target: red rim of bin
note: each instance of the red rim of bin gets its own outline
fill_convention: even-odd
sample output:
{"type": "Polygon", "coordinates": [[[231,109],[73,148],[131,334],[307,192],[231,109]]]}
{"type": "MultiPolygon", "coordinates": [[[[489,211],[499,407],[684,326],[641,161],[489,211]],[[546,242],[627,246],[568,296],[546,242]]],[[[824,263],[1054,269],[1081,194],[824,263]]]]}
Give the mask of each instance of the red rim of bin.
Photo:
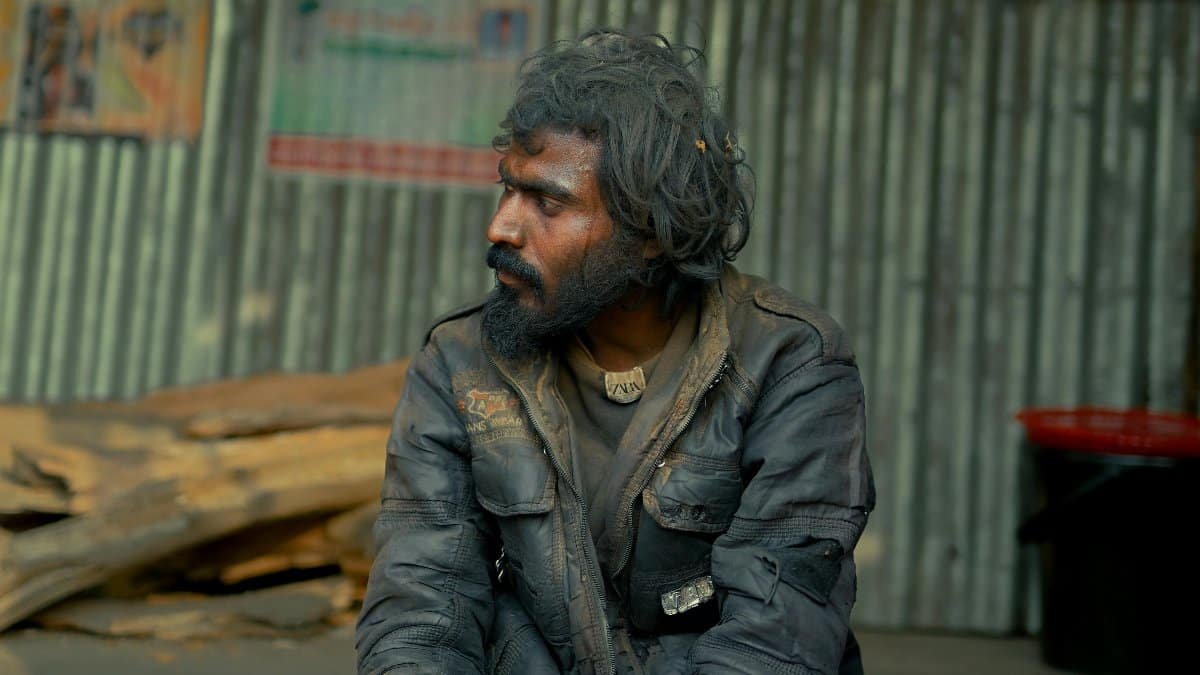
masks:
{"type": "Polygon", "coordinates": [[[1043,448],[1110,454],[1183,458],[1200,458],[1200,419],[1177,414],[1157,413],[1141,410],[1122,410],[1084,407],[1084,408],[1026,409],[1015,416],[1025,426],[1029,441],[1043,448]]]}

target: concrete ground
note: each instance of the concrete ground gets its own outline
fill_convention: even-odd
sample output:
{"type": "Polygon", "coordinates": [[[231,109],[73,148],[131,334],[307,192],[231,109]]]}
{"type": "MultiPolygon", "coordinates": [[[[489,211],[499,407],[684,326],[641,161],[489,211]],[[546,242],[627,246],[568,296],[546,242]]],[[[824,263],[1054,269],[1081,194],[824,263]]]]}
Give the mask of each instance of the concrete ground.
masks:
{"type": "MultiPolygon", "coordinates": [[[[296,675],[319,675],[352,674],[354,660],[352,626],[343,626],[323,635],[301,641],[239,639],[210,642],[177,642],[157,640],[109,639],[73,633],[26,630],[0,635],[0,675],[54,675],[83,672],[99,675],[267,675],[277,673],[296,675]]],[[[1041,665],[1036,642],[1029,639],[1006,639],[913,634],[863,632],[859,634],[868,675],[1052,675],[1066,672],[1041,665]]]]}

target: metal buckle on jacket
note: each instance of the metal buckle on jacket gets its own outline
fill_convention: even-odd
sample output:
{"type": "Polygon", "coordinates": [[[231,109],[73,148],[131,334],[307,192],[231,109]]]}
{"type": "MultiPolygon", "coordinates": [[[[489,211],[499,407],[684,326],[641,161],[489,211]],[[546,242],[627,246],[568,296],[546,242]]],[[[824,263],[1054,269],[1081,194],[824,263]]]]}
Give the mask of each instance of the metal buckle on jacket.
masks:
{"type": "Polygon", "coordinates": [[[669,616],[688,611],[711,599],[714,594],[714,589],[711,576],[707,575],[684,584],[680,588],[663,593],[660,598],[663,610],[669,616]]]}

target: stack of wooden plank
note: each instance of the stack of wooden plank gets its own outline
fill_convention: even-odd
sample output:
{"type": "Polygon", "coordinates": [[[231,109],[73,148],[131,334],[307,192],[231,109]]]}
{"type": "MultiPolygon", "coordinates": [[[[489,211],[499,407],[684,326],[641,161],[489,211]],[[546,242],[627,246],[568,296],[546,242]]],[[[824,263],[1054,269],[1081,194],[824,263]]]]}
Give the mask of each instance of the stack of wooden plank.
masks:
{"type": "Polygon", "coordinates": [[[104,633],[187,637],[296,631],[325,622],[345,620],[362,588],[370,562],[370,529],[376,510],[391,412],[403,386],[406,360],[337,375],[266,375],[159,392],[132,403],[94,403],[65,406],[0,406],[0,631],[23,621],[104,633]]]}

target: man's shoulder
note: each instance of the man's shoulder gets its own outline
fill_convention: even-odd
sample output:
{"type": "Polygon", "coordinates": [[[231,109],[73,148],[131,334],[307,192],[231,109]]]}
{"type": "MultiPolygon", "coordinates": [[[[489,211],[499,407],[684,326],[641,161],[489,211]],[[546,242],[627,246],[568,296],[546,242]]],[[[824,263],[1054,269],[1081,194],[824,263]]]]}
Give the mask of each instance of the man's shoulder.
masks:
{"type": "Polygon", "coordinates": [[[443,353],[448,352],[461,353],[478,351],[481,347],[481,311],[485,302],[481,300],[454,309],[436,318],[429,327],[422,345],[426,347],[432,346],[443,353]]]}
{"type": "Polygon", "coordinates": [[[738,272],[730,267],[722,277],[731,340],[743,349],[770,350],[771,345],[794,352],[801,360],[854,361],[853,352],[843,329],[827,311],[798,297],[786,289],[759,276],[738,272]]]}

